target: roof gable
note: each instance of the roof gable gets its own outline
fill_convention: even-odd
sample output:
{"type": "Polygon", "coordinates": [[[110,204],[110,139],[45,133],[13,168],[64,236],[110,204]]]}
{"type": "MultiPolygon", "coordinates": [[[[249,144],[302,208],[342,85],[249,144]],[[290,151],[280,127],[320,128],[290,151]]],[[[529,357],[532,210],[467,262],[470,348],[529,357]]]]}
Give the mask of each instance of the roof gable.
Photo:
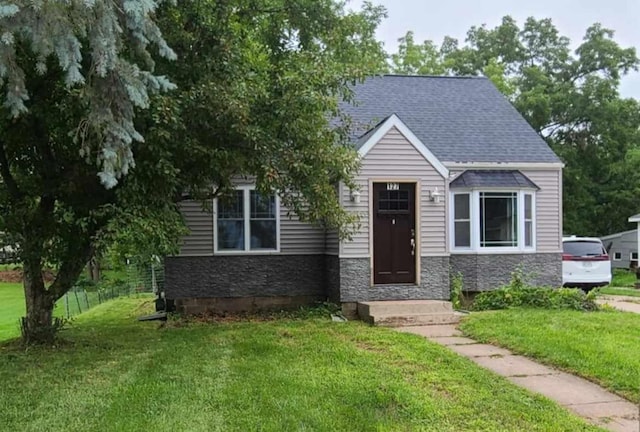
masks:
{"type": "Polygon", "coordinates": [[[359,140],[359,145],[358,152],[361,158],[364,158],[369,151],[394,127],[403,135],[406,139],[434,168],[442,177],[447,178],[449,171],[439,160],[406,125],[396,114],[392,114],[369,131],[359,140]]]}
{"type": "Polygon", "coordinates": [[[393,114],[401,118],[406,127],[421,141],[438,160],[444,163],[468,163],[479,162],[502,163],[551,163],[561,165],[561,161],[545,142],[489,80],[483,77],[443,77],[386,75],[370,78],[354,87],[354,104],[342,104],[343,111],[350,116],[356,129],[354,139],[357,145],[358,138],[372,129],[372,125],[383,121],[393,114]]]}

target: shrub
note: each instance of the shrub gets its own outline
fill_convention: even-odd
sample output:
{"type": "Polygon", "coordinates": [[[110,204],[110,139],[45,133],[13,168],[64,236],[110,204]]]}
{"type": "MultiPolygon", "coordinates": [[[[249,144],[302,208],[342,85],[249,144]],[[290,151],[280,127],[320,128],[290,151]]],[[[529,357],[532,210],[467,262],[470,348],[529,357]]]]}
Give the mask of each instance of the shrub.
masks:
{"type": "Polygon", "coordinates": [[[463,287],[463,279],[462,274],[459,272],[452,277],[451,282],[451,299],[452,305],[455,310],[461,309],[463,302],[464,298],[463,287]]]}
{"type": "Polygon", "coordinates": [[[598,306],[595,302],[595,293],[585,294],[582,290],[565,288],[555,289],[547,287],[532,287],[524,284],[521,270],[512,273],[512,279],[509,284],[496,290],[481,293],[476,296],[472,305],[473,311],[506,309],[512,307],[524,307],[554,309],[566,309],[588,311],[598,310],[598,306]]]}
{"type": "Polygon", "coordinates": [[[512,288],[509,286],[505,286],[494,291],[484,292],[477,295],[474,300],[472,307],[474,311],[504,309],[512,307],[526,307],[552,309],[566,309],[588,311],[597,310],[598,306],[595,302],[592,295],[588,295],[578,289],[570,289],[566,288],[554,289],[546,287],[532,287],[512,288]]]}

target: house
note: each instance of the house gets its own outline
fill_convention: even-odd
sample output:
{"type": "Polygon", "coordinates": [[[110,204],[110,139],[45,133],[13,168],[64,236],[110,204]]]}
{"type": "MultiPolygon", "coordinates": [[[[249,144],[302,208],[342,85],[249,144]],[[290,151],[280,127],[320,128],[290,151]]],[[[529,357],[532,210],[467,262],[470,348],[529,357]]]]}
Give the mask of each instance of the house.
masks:
{"type": "Polygon", "coordinates": [[[324,230],[287,217],[287,209],[280,206],[277,196],[259,196],[248,179],[239,181],[234,201],[213,203],[213,215],[202,211],[198,203],[185,202],[182,209],[191,233],[184,238],[180,255],[165,259],[166,296],[185,312],[199,312],[206,309],[237,310],[256,307],[294,305],[327,298],[342,304],[346,312],[355,310],[357,302],[376,300],[421,299],[450,299],[450,276],[461,273],[466,291],[486,291],[505,283],[520,265],[536,285],[561,286],[562,162],[486,77],[383,76],[371,78],[354,87],[356,104],[343,107],[358,127],[352,141],[361,158],[361,168],[356,180],[360,190],[350,190],[341,184],[337,186],[340,201],[347,210],[361,214],[361,229],[348,241],[339,241],[335,232],[324,230]]]}
{"type": "Polygon", "coordinates": [[[638,230],[634,229],[605,236],[601,238],[602,241],[609,254],[613,268],[622,268],[624,269],[637,268],[638,260],[638,230]]]}

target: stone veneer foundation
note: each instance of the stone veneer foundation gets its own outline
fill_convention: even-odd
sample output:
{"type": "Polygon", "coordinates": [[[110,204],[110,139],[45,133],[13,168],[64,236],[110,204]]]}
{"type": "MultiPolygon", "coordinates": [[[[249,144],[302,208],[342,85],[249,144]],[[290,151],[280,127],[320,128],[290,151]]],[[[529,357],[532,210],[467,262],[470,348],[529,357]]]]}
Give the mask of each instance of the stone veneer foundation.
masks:
{"type": "Polygon", "coordinates": [[[252,255],[236,256],[168,257],[165,261],[165,296],[175,301],[177,310],[188,313],[198,313],[207,311],[234,312],[262,309],[296,307],[314,302],[328,300],[343,304],[345,313],[355,310],[355,305],[358,301],[427,299],[446,300],[450,299],[450,274],[462,273],[465,291],[484,291],[496,288],[509,282],[512,273],[520,265],[532,284],[556,287],[561,285],[562,263],[560,254],[539,253],[535,254],[491,254],[481,255],[463,254],[422,257],[420,264],[420,284],[385,285],[371,286],[370,258],[341,258],[329,255],[252,255]]]}
{"type": "Polygon", "coordinates": [[[514,271],[520,267],[529,283],[536,286],[560,287],[562,283],[562,256],[558,253],[533,253],[529,254],[455,254],[450,257],[452,274],[462,273],[464,290],[477,292],[495,289],[509,282],[514,271]]]}

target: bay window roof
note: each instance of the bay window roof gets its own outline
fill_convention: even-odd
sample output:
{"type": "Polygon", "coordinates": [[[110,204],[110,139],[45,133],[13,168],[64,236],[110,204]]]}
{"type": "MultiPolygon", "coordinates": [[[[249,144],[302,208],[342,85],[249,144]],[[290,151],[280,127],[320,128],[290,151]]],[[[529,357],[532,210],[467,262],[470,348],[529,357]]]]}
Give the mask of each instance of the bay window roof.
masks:
{"type": "Polygon", "coordinates": [[[450,189],[461,188],[480,188],[484,187],[497,188],[520,189],[532,189],[539,190],[538,186],[518,170],[467,170],[454,179],[450,184],[450,189]]]}

